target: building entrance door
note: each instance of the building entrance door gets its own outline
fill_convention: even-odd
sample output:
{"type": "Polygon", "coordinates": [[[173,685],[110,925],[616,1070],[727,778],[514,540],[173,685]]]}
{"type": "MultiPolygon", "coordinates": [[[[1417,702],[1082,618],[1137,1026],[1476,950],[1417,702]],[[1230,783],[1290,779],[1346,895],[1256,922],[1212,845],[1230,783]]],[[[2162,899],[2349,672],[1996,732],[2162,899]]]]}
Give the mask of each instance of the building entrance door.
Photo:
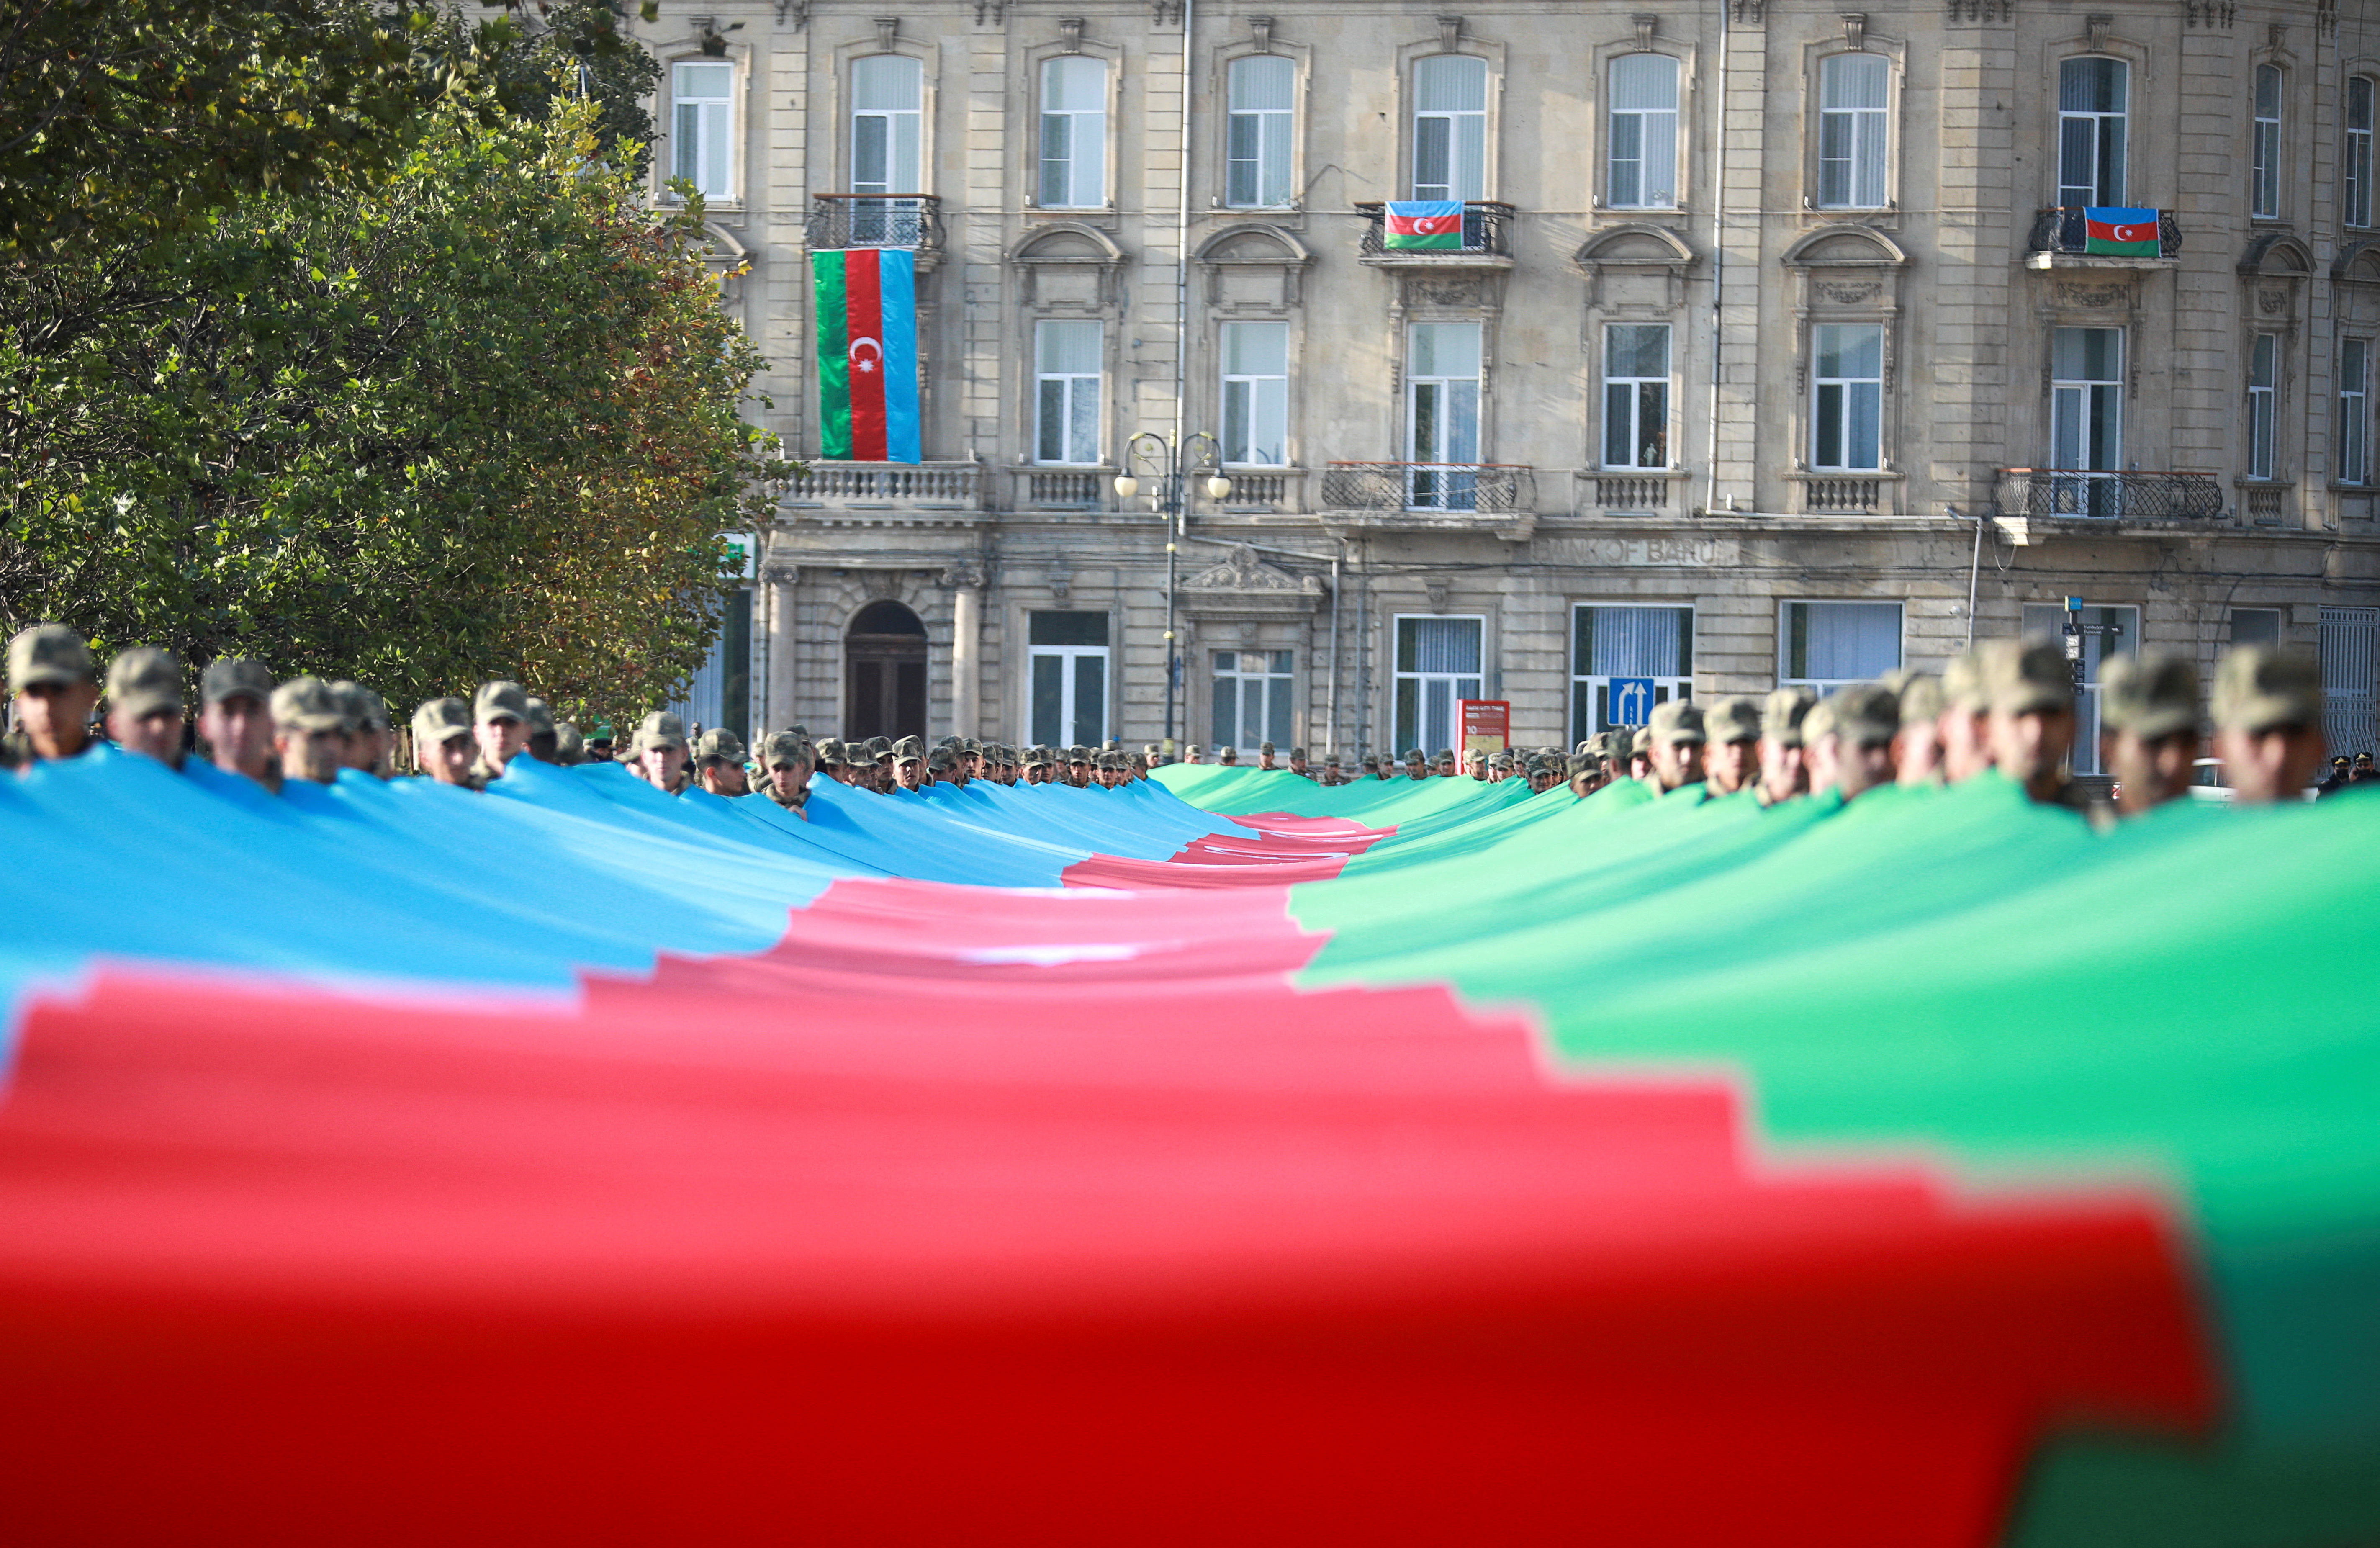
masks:
{"type": "Polygon", "coordinates": [[[853,618],[844,640],[846,666],[844,738],[924,737],[927,720],[927,641],[925,627],[913,611],[898,602],[887,600],[870,603],[853,618]]]}

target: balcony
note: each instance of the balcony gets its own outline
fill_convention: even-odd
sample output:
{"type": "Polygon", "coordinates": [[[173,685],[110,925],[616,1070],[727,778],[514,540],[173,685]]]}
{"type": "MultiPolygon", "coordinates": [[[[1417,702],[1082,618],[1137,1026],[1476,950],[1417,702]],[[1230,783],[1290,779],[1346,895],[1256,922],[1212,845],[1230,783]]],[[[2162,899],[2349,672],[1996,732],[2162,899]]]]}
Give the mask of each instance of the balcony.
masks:
{"type": "Polygon", "coordinates": [[[1786,475],[1794,492],[1792,507],[1796,513],[1808,516],[1853,517],[1897,516],[1903,476],[1889,470],[1803,470],[1786,475]]]}
{"type": "Polygon", "coordinates": [[[837,462],[812,460],[784,495],[783,504],[789,511],[820,513],[812,519],[872,521],[950,518],[953,513],[970,518],[983,509],[987,469],[973,461],[920,463],[837,462]]]}
{"type": "Polygon", "coordinates": [[[1685,482],[1683,470],[1672,469],[1592,469],[1579,471],[1576,475],[1581,486],[1579,499],[1580,514],[1662,517],[1675,514],[1676,494],[1685,482]]]}
{"type": "Polygon", "coordinates": [[[1472,201],[1464,203],[1461,248],[1421,250],[1386,248],[1386,207],[1382,201],[1358,201],[1354,207],[1368,220],[1359,245],[1359,262],[1374,267],[1423,269],[1510,269],[1512,265],[1510,239],[1516,211],[1513,205],[1498,201],[1472,201]]]}
{"type": "Polygon", "coordinates": [[[921,272],[937,266],[943,249],[944,238],[938,197],[928,195],[869,195],[814,194],[807,226],[807,244],[813,251],[871,248],[913,250],[921,272]]]}
{"type": "Polygon", "coordinates": [[[1535,518],[1534,468],[1523,465],[1332,462],[1323,470],[1321,505],[1331,525],[1346,529],[1489,531],[1512,541],[1522,541],[1533,533],[1535,518]]]}
{"type": "Polygon", "coordinates": [[[2015,469],[1999,471],[1995,498],[1997,519],[2015,542],[2029,542],[2032,522],[2045,522],[2054,530],[2068,525],[2163,525],[2217,520],[2225,514],[2220,481],[2213,474],[2174,471],[2122,471],[2015,469]]]}
{"type": "Polygon", "coordinates": [[[1011,496],[1007,508],[1014,510],[1095,511],[1108,509],[1116,467],[1053,467],[1022,466],[1011,469],[1011,496]]]}
{"type": "Polygon", "coordinates": [[[1295,514],[1303,512],[1307,469],[1300,467],[1230,465],[1221,469],[1232,483],[1231,493],[1219,504],[1224,512],[1239,514],[1295,514]]]}
{"type": "Polygon", "coordinates": [[[2026,267],[2041,270],[2066,268],[2142,269],[2171,267],[2182,241],[2173,211],[2158,210],[2158,251],[2155,257],[2123,257],[2089,252],[2084,206],[2062,206],[2039,210],[2026,246],[2023,261],[2026,267]]]}

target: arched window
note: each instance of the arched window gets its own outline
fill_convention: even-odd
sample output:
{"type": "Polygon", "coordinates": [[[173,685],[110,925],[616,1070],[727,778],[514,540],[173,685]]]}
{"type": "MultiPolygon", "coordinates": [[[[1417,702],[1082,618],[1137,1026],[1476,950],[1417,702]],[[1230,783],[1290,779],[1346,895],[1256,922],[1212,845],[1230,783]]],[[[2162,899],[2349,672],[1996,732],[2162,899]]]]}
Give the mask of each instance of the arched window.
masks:
{"type": "Polygon", "coordinates": [[[1663,55],[1638,52],[1615,58],[1610,66],[1608,120],[1608,203],[1614,208],[1672,208],[1676,205],[1680,74],[1678,59],[1663,55]]]}
{"type": "Polygon", "coordinates": [[[1107,136],[1107,65],[1100,59],[1080,55],[1066,55],[1047,60],[1041,71],[1038,202],[1044,208],[1102,208],[1106,201],[1105,155],[1107,136]]]}
{"type": "Polygon", "coordinates": [[[852,64],[851,192],[857,195],[893,195],[923,192],[921,156],[923,68],[919,60],[894,54],[862,56],[852,64]]]}
{"type": "Polygon", "coordinates": [[[1292,140],[1294,107],[1295,67],[1288,57],[1269,55],[1239,58],[1230,66],[1227,91],[1228,103],[1226,204],[1241,208],[1279,208],[1292,203],[1292,140]]]}
{"type": "Polygon", "coordinates": [[[1475,201],[1486,199],[1486,164],[1488,67],[1485,59],[1468,55],[1439,55],[1418,59],[1414,67],[1414,102],[1412,196],[1415,201],[1475,201]]]}
{"type": "Polygon", "coordinates": [[[2251,189],[2251,215],[2259,218],[2277,218],[2280,207],[2281,148],[2283,79],[2281,69],[2272,65],[2259,66],[2254,72],[2252,132],[2251,189]]]}
{"type": "Polygon", "coordinates": [[[1879,54],[1855,53],[1828,55],[1820,65],[1819,176],[1817,202],[1822,208],[1876,209],[1887,205],[1887,171],[1889,150],[1889,59],[1879,54]]]}
{"type": "Polygon", "coordinates": [[[2059,81],[2059,205],[2068,207],[2119,206],[2124,204],[2128,130],[2128,66],[2120,60],[2087,55],[2061,61],[2059,81]]]}

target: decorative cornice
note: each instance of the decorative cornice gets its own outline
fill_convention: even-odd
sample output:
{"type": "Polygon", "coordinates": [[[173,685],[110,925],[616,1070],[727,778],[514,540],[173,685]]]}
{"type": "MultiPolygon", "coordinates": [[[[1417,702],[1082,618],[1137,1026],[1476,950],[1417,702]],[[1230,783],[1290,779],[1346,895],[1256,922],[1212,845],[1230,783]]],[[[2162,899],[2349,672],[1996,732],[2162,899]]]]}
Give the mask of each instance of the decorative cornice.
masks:
{"type": "Polygon", "coordinates": [[[1084,22],[1084,18],[1079,17],[1059,18],[1058,24],[1061,34],[1061,52],[1069,55],[1080,55],[1084,22]]]}

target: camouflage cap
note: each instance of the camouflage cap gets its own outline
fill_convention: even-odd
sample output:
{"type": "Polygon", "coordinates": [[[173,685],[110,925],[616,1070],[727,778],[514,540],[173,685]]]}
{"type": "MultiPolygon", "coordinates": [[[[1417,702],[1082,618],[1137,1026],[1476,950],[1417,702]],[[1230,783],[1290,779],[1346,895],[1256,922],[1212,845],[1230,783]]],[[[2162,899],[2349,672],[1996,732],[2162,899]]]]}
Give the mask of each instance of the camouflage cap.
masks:
{"type": "MultiPolygon", "coordinates": [[[[828,738],[815,744],[815,752],[819,765],[822,767],[840,767],[845,762],[844,744],[837,738],[828,738]]],[[[798,734],[791,731],[778,734],[783,736],[798,734]]]]}
{"type": "Polygon", "coordinates": [[[1835,707],[1830,698],[1811,705],[1803,718],[1800,729],[1801,745],[1811,746],[1833,737],[1835,733],[1835,707]]]}
{"type": "Polygon", "coordinates": [[[892,741],[889,737],[880,736],[869,738],[863,744],[866,751],[871,759],[880,762],[892,756],[892,741]]]}
{"type": "Polygon", "coordinates": [[[2213,713],[2216,725],[2224,729],[2258,733],[2270,730],[2320,725],[2322,717],[2323,693],[2319,665],[2311,652],[2274,646],[2243,644],[2228,652],[2217,666],[2213,693],[2213,713]]]}
{"type": "Polygon", "coordinates": [[[1904,725],[1935,720],[1944,710],[1946,703],[1942,679],[1932,674],[1921,672],[1904,673],[1905,680],[1898,689],[1898,713],[1900,722],[1904,725]]]}
{"type": "Polygon", "coordinates": [[[1072,764],[1089,764],[1092,757],[1091,750],[1084,746],[1076,745],[1069,748],[1067,754],[1068,762],[1072,764]]]}
{"type": "Polygon", "coordinates": [[[1326,756],[1324,762],[1326,768],[1339,768],[1342,766],[1342,761],[1339,754],[1333,753],[1326,756]]]}
{"type": "Polygon", "coordinates": [[[737,764],[743,762],[745,749],[741,739],[726,728],[714,726],[704,731],[693,749],[697,762],[706,766],[718,763],[737,764]]]}
{"type": "Polygon", "coordinates": [[[86,642],[76,631],[61,624],[44,623],[23,629],[10,640],[7,653],[8,690],[12,695],[30,687],[80,682],[98,683],[98,669],[86,642]]]}
{"type": "Polygon", "coordinates": [[[1188,744],[1184,750],[1186,757],[1194,759],[1204,756],[1205,750],[1201,744],[1188,744]]]}
{"type": "Polygon", "coordinates": [[[1984,682],[1979,653],[1976,650],[1969,650],[1951,659],[1947,664],[1941,679],[1941,689],[1946,712],[1958,711],[1973,715],[1989,709],[1988,694],[1984,682]]]}
{"type": "Polygon", "coordinates": [[[1259,743],[1259,752],[1265,754],[1273,754],[1276,750],[1275,744],[1269,740],[1259,743]]]}
{"type": "Polygon", "coordinates": [[[1568,759],[1566,764],[1567,777],[1573,778],[1596,773],[1600,767],[1603,761],[1597,754],[1590,753],[1575,753],[1568,759]]]}
{"type": "Polygon", "coordinates": [[[562,721],[555,724],[555,762],[565,765],[576,765],[584,762],[586,755],[585,738],[577,726],[573,722],[562,721]]]}
{"type": "Polygon", "coordinates": [[[1044,750],[1037,746],[1026,749],[1022,764],[1025,769],[1044,768],[1050,766],[1050,761],[1044,750]]]}
{"type": "Polygon", "coordinates": [[[307,674],[276,686],[271,699],[271,712],[276,729],[310,732],[344,732],[346,725],[346,711],[329,684],[317,676],[307,674]]]}
{"type": "Polygon", "coordinates": [[[229,699],[246,697],[253,700],[261,706],[269,705],[273,686],[269,672],[261,663],[251,658],[219,657],[210,663],[201,676],[200,699],[203,704],[214,704],[229,699]]]}
{"type": "Polygon", "coordinates": [[[1721,698],[1712,702],[1705,713],[1705,730],[1710,743],[1724,745],[1759,740],[1762,729],[1760,705],[1749,696],[1736,695],[1721,698]]]}
{"type": "Polygon", "coordinates": [[[1143,755],[1152,760],[1162,756],[1161,744],[1150,743],[1143,745],[1143,755]]]}
{"type": "Polygon", "coordinates": [[[927,751],[922,737],[913,735],[903,737],[893,743],[891,750],[892,755],[897,762],[922,759],[927,751]]]}
{"type": "Polygon", "coordinates": [[[1899,695],[1881,682],[1849,684],[1828,699],[1834,733],[1840,741],[1863,747],[1888,744],[1899,731],[1899,695]]]}
{"type": "Polygon", "coordinates": [[[413,741],[418,748],[433,746],[458,737],[469,737],[474,733],[470,704],[459,697],[443,697],[428,701],[417,708],[411,722],[413,741]]]}
{"type": "Polygon", "coordinates": [[[2072,681],[2067,658],[2060,644],[2044,639],[2005,640],[1989,640],[1978,647],[1978,667],[1990,710],[1996,713],[2016,714],[2070,711],[2073,703],[2072,681]]]}
{"type": "Polygon", "coordinates": [[[810,734],[807,725],[801,723],[795,723],[787,728],[790,733],[805,739],[809,739],[810,734]]]}
{"type": "Polygon", "coordinates": [[[111,706],[137,718],[153,713],[180,712],[184,707],[180,665],[170,653],[157,647],[135,646],[119,652],[110,664],[106,682],[106,695],[111,706]]]}
{"type": "Polygon", "coordinates": [[[1706,740],[1704,714],[1700,707],[1689,700],[1673,698],[1659,704],[1653,711],[1647,731],[1651,743],[1702,746],[1706,740]]]}
{"type": "Polygon", "coordinates": [[[1380,760],[1378,756],[1374,754],[1365,754],[1360,761],[1360,767],[1377,770],[1380,764],[1380,760]]]}
{"type": "Polygon", "coordinates": [[[339,680],[330,684],[346,717],[346,730],[350,735],[389,729],[389,719],[384,701],[377,692],[351,680],[339,680]]]}
{"type": "Polygon", "coordinates": [[[555,723],[549,702],[540,698],[532,696],[526,698],[524,719],[533,733],[554,734],[555,723]]]}
{"type": "Polygon", "coordinates": [[[1415,748],[1407,751],[1403,756],[1402,762],[1409,764],[1414,763],[1425,763],[1428,762],[1427,754],[1420,748],[1415,748]]]}
{"type": "Polygon", "coordinates": [[[1500,751],[1488,756],[1487,761],[1490,769],[1512,769],[1515,765],[1513,756],[1508,751],[1500,751]]]}
{"type": "Polygon", "coordinates": [[[1635,730],[1631,737],[1628,755],[1633,758],[1638,756],[1648,756],[1653,743],[1653,734],[1649,726],[1635,730]]]}
{"type": "Polygon", "coordinates": [[[637,745],[645,750],[677,748],[682,750],[687,746],[687,736],[683,719],[673,712],[654,711],[643,716],[636,735],[637,745]]]}
{"type": "Polygon", "coordinates": [[[929,771],[938,772],[955,768],[964,754],[960,748],[953,746],[938,746],[926,755],[925,762],[929,771]]]}
{"type": "Polygon", "coordinates": [[[1805,716],[1816,701],[1816,694],[1805,686],[1779,687],[1767,695],[1763,706],[1761,721],[1762,739],[1788,748],[1803,746],[1807,736],[1805,716]]]}
{"type": "Polygon", "coordinates": [[[964,751],[979,756],[986,750],[986,744],[978,738],[967,737],[963,742],[964,751]]]}
{"type": "Polygon", "coordinates": [[[2119,655],[2104,663],[2101,688],[2101,716],[2107,730],[2130,733],[2147,740],[2158,740],[2186,731],[2195,733],[2200,725],[2198,674],[2194,664],[2184,656],[2164,652],[2146,652],[2134,655],[2119,655]]]}
{"type": "Polygon", "coordinates": [[[1288,755],[1292,760],[1305,760],[1307,756],[1306,750],[1302,747],[1293,747],[1288,755]]]}
{"type": "Polygon", "coordinates": [[[475,696],[473,707],[475,721],[483,723],[507,718],[526,723],[528,717],[527,692],[518,683],[507,680],[495,680],[481,684],[475,696]]]}

